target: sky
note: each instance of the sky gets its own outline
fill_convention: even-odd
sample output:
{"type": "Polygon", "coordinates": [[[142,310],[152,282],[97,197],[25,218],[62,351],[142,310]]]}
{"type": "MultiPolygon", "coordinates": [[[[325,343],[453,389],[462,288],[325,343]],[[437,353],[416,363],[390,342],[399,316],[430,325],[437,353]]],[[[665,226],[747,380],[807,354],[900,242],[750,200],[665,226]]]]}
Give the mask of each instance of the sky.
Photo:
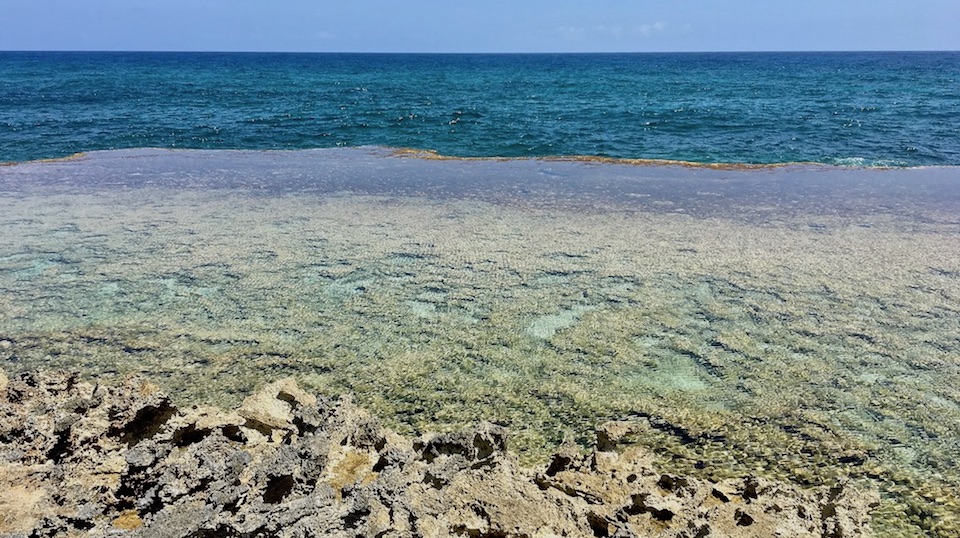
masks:
{"type": "Polygon", "coordinates": [[[0,0],[0,50],[286,51],[309,52],[622,52],[849,50],[960,50],[960,0],[409,0],[398,1],[352,0],[63,0],[0,0]]]}

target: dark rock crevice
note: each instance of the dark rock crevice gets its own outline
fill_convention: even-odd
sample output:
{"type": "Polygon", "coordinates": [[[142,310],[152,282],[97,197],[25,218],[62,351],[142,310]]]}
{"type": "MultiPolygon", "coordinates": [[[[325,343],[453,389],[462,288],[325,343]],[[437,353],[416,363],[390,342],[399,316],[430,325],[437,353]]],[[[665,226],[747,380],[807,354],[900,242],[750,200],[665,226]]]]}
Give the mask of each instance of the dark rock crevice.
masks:
{"type": "Polygon", "coordinates": [[[713,482],[656,472],[643,449],[620,444],[652,427],[649,416],[637,423],[609,423],[598,428],[596,450],[584,456],[576,446],[564,445],[543,469],[522,469],[507,448],[507,430],[487,422],[460,432],[406,439],[386,429],[347,399],[320,399],[301,391],[291,379],[267,385],[234,412],[205,408],[179,409],[154,387],[136,378],[114,385],[91,385],[70,374],[36,372],[0,377],[0,536],[122,536],[202,538],[276,536],[375,536],[385,538],[460,536],[487,538],[534,536],[601,537],[653,535],[665,537],[754,536],[761,529],[786,529],[790,536],[851,538],[864,535],[873,497],[843,484],[827,490],[801,490],[791,485],[754,479],[713,482]]]}

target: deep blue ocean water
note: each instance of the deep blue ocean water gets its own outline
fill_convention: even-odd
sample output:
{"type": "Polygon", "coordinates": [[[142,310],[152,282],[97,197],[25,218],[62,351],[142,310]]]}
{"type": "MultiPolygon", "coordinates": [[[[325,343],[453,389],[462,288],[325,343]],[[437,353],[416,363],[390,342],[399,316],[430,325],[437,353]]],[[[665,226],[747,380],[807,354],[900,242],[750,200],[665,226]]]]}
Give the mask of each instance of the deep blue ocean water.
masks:
{"type": "Polygon", "coordinates": [[[491,55],[0,52],[0,162],[64,156],[81,151],[138,147],[284,149],[374,145],[432,150],[446,155],[518,157],[576,155],[730,163],[816,162],[846,165],[960,165],[960,53],[738,53],[491,55]]]}

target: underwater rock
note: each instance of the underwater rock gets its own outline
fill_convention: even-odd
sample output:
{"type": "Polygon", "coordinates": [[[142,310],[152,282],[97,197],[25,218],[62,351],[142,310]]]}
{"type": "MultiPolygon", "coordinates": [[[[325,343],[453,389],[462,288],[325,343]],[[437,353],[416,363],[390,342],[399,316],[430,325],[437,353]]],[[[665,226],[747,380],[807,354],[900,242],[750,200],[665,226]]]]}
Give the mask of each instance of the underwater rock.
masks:
{"type": "Polygon", "coordinates": [[[571,444],[562,445],[549,464],[535,469],[521,467],[507,448],[507,430],[487,423],[456,433],[430,434],[411,440],[384,428],[347,398],[330,399],[307,394],[289,379],[267,385],[233,412],[204,407],[178,408],[154,386],[136,377],[110,386],[92,383],[69,373],[30,372],[8,378],[0,372],[0,536],[361,536],[582,537],[827,536],[835,538],[869,535],[868,514],[877,497],[841,483],[830,489],[806,489],[758,478],[712,482],[657,472],[651,455],[638,447],[617,445],[624,436],[641,433],[620,422],[598,427],[598,447],[586,456],[571,444]]]}

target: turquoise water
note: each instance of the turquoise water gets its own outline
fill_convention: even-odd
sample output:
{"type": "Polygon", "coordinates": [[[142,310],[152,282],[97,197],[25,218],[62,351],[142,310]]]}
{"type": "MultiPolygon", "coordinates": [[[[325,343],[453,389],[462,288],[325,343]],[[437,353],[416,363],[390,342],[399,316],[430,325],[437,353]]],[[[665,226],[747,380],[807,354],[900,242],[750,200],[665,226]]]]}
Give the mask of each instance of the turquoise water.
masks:
{"type": "Polygon", "coordinates": [[[841,478],[882,494],[872,522],[878,536],[958,536],[960,525],[960,238],[960,175],[958,167],[861,168],[802,165],[745,169],[526,159],[440,160],[399,156],[385,148],[334,148],[297,151],[209,151],[146,149],[94,152],[70,159],[0,166],[0,364],[9,373],[42,368],[75,370],[101,381],[141,373],[170,392],[179,403],[235,405],[262,383],[291,375],[308,390],[330,395],[348,393],[387,424],[406,433],[456,429],[483,419],[509,427],[511,448],[527,463],[540,463],[566,437],[589,447],[596,423],[626,419],[644,430],[634,441],[648,447],[661,470],[715,479],[758,475],[808,486],[830,486],[841,478]]]}
{"type": "Polygon", "coordinates": [[[0,163],[0,200],[0,364],[9,372],[62,367],[101,379],[139,372],[160,384],[182,402],[234,405],[265,381],[292,375],[308,389],[327,394],[353,393],[360,404],[405,433],[453,429],[483,419],[510,427],[512,447],[525,462],[539,462],[566,437],[588,445],[595,424],[613,418],[647,425],[637,442],[649,447],[663,470],[710,478],[757,475],[812,486],[848,479],[882,494],[873,522],[880,536],[956,536],[960,527],[960,188],[960,53],[525,55],[351,55],[2,52],[0,56],[0,163]],[[434,159],[432,154],[392,151],[400,146],[460,157],[604,157],[732,164],[815,163],[780,167],[666,166],[591,159],[434,159]],[[79,153],[75,159],[29,162],[79,153]]]}
{"type": "Polygon", "coordinates": [[[0,161],[20,161],[101,149],[148,147],[220,149],[291,149],[373,145],[417,148],[457,156],[525,156],[580,155],[734,163],[812,162],[855,165],[960,165],[960,53],[839,53],[458,55],[138,53],[60,53],[0,52],[0,161]]]}

